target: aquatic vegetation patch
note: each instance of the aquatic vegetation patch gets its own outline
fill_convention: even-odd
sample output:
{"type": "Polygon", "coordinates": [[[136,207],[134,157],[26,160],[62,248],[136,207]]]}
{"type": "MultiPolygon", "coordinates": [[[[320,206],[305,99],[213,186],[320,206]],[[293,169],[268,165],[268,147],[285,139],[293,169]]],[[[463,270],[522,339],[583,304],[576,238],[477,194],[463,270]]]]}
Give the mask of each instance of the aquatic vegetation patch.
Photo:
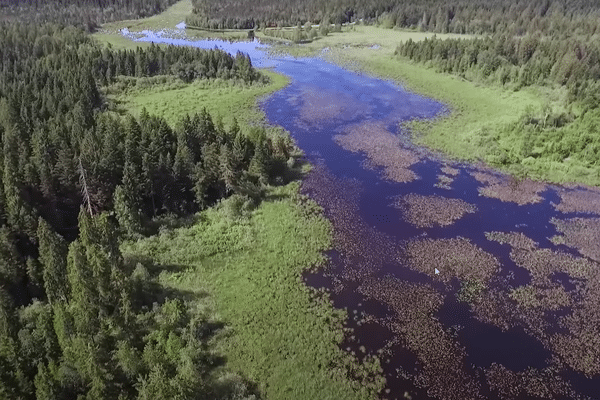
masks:
{"type": "Polygon", "coordinates": [[[378,231],[368,224],[360,214],[358,204],[359,198],[362,188],[356,180],[336,178],[324,164],[317,163],[302,183],[302,192],[308,195],[325,209],[325,214],[332,224],[334,248],[340,252],[345,261],[344,278],[354,280],[378,271],[383,264],[389,264],[395,262],[399,247],[390,237],[378,231]]]}
{"type": "Polygon", "coordinates": [[[495,241],[501,244],[509,244],[512,248],[527,249],[534,249],[538,247],[538,243],[534,241],[530,238],[525,235],[521,232],[486,232],[485,235],[487,239],[491,241],[495,241]]]}
{"type": "Polygon", "coordinates": [[[496,258],[475,245],[465,238],[460,237],[451,239],[433,239],[415,240],[408,243],[405,250],[409,264],[413,268],[434,278],[449,283],[455,276],[461,280],[477,281],[486,283],[500,270],[500,264],[496,258]]]}
{"type": "Polygon", "coordinates": [[[470,174],[479,182],[487,186],[479,187],[479,195],[498,199],[504,202],[513,202],[522,205],[540,202],[543,198],[538,194],[547,189],[547,185],[541,182],[528,179],[519,180],[514,178],[504,179],[500,176],[483,171],[471,171],[470,174]]]}
{"type": "Polygon", "coordinates": [[[384,177],[389,180],[401,183],[410,182],[417,179],[417,175],[409,168],[421,159],[415,152],[403,146],[401,138],[391,133],[386,127],[384,123],[378,122],[368,122],[354,125],[345,130],[343,134],[334,136],[335,141],[346,150],[358,153],[364,153],[372,166],[384,168],[384,177]]]}
{"type": "Polygon", "coordinates": [[[448,166],[445,166],[441,168],[441,172],[447,175],[453,176],[457,176],[460,172],[460,170],[459,169],[448,166]]]}
{"type": "Polygon", "coordinates": [[[402,210],[405,220],[415,226],[420,228],[437,226],[445,226],[450,225],[468,213],[475,213],[478,208],[460,199],[453,199],[435,195],[431,196],[425,196],[412,193],[404,196],[398,196],[393,204],[397,208],[402,210]]]}
{"type": "Polygon", "coordinates": [[[567,246],[576,248],[581,254],[594,260],[600,262],[600,218],[574,218],[565,220],[561,220],[553,218],[551,222],[555,225],[557,230],[563,234],[562,236],[554,236],[551,240],[557,244],[563,244],[567,246]]]}
{"type": "MultiPolygon", "coordinates": [[[[598,303],[594,304],[587,304],[583,308],[575,310],[572,314],[564,318],[562,323],[570,329],[568,334],[559,333],[554,335],[550,338],[551,346],[556,353],[560,355],[565,362],[574,369],[582,372],[589,378],[600,375],[600,313],[598,310],[598,303]]],[[[600,298],[596,292],[593,300],[598,301],[600,298]]]]}
{"type": "Polygon", "coordinates": [[[434,289],[425,285],[405,282],[391,278],[383,279],[368,279],[359,287],[359,291],[364,295],[387,304],[396,314],[387,322],[387,326],[394,332],[405,346],[415,354],[419,363],[419,368],[413,374],[405,370],[405,375],[411,377],[416,385],[426,389],[429,396],[450,400],[483,398],[479,392],[479,386],[475,379],[465,369],[465,351],[434,316],[443,303],[445,297],[434,289]]]}
{"type": "MultiPolygon", "coordinates": [[[[532,280],[530,285],[513,290],[509,296],[519,304],[520,314],[510,319],[525,322],[530,330],[566,363],[575,370],[583,372],[588,377],[600,374],[600,299],[600,265],[592,260],[544,248],[539,248],[525,237],[515,233],[501,234],[492,232],[487,239],[509,242],[515,245],[511,250],[510,257],[519,266],[527,269],[531,274],[532,280]],[[559,318],[559,325],[568,330],[568,333],[554,331],[540,316],[540,311],[546,312],[560,309],[564,307],[572,307],[572,311],[566,315],[559,318]],[[564,273],[577,280],[574,291],[569,291],[553,282],[552,277],[557,273],[564,273]]],[[[510,312],[510,307],[501,307],[500,312],[510,312]]]]}
{"type": "Polygon", "coordinates": [[[493,363],[490,367],[485,370],[485,374],[487,382],[493,392],[496,392],[498,397],[502,400],[510,400],[518,398],[523,398],[523,395],[530,397],[535,397],[547,399],[553,399],[566,397],[571,398],[575,398],[575,394],[570,384],[563,380],[559,374],[559,370],[555,365],[541,370],[529,368],[524,371],[518,372],[511,371],[501,364],[493,363]]]}
{"type": "Polygon", "coordinates": [[[451,185],[454,181],[454,178],[447,175],[440,174],[436,176],[438,179],[434,186],[443,189],[450,190],[452,189],[451,185]]]}
{"type": "Polygon", "coordinates": [[[516,288],[510,291],[509,297],[517,302],[519,306],[527,309],[536,308],[546,310],[558,310],[572,305],[573,300],[571,294],[567,292],[563,286],[555,284],[555,285],[548,287],[538,287],[530,285],[522,286],[516,288]]]}
{"type": "Polygon", "coordinates": [[[299,98],[302,104],[300,108],[300,118],[304,125],[311,127],[320,125],[325,122],[329,122],[336,119],[346,120],[355,118],[360,115],[365,115],[369,107],[362,103],[357,102],[351,95],[345,95],[338,90],[329,90],[313,85],[304,85],[300,91],[299,98]]]}
{"type": "Polygon", "coordinates": [[[588,280],[598,274],[598,264],[586,259],[575,257],[567,253],[557,252],[545,248],[537,249],[525,249],[513,248],[510,254],[511,258],[518,265],[528,270],[531,274],[533,283],[537,285],[547,285],[551,284],[551,275],[557,272],[564,272],[575,278],[588,280]]]}
{"type": "Polygon", "coordinates": [[[561,202],[555,205],[556,210],[563,213],[569,213],[576,212],[596,214],[600,215],[600,189],[594,188],[586,188],[576,187],[561,190],[557,190],[557,194],[560,196],[561,202]]]}

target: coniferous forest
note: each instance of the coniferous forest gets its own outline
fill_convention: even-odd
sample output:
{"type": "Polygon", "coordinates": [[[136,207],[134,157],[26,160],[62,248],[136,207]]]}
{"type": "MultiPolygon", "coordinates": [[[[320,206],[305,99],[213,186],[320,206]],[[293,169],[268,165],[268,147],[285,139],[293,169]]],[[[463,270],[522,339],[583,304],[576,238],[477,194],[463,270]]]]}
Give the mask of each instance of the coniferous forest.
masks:
{"type": "MultiPolygon", "coordinates": [[[[117,51],[97,45],[82,28],[53,24],[3,22],[0,26],[0,132],[2,147],[0,169],[0,399],[243,398],[252,395],[241,377],[217,380],[211,372],[223,362],[205,347],[212,331],[204,314],[189,307],[186,302],[157,289],[144,265],[124,259],[119,250],[120,237],[137,238],[157,231],[153,220],[161,216],[185,217],[234,194],[258,203],[265,183],[283,180],[290,147],[286,141],[273,142],[259,126],[243,135],[237,123],[227,127],[204,111],[183,118],[173,128],[164,119],[142,112],[139,118],[110,111],[102,89],[121,76],[140,77],[171,74],[185,81],[216,78],[248,83],[267,79],[254,69],[247,55],[239,53],[235,57],[219,50],[151,46],[145,49],[117,51]]],[[[86,10],[86,2],[82,2],[77,10],[86,10]]],[[[118,10],[122,2],[114,2],[118,10]]]]}
{"type": "Polygon", "coordinates": [[[233,28],[244,29],[274,26],[295,26],[299,23],[303,25],[309,21],[313,23],[338,24],[360,22],[371,24],[379,23],[389,27],[414,28],[441,33],[465,33],[478,34],[499,32],[515,35],[536,31],[563,36],[569,32],[575,32],[583,34],[593,34],[597,28],[597,20],[600,15],[596,2],[592,0],[584,0],[564,2],[545,0],[456,0],[452,1],[432,0],[335,0],[278,1],[268,0],[243,1],[225,0],[193,0],[194,14],[187,21],[192,25],[214,28],[233,28]]]}
{"type": "Polygon", "coordinates": [[[34,0],[1,0],[0,5],[0,21],[24,21],[38,23],[51,22],[77,26],[89,31],[95,30],[101,23],[118,20],[131,19],[150,16],[161,12],[178,0],[58,0],[54,1],[34,0]]]}

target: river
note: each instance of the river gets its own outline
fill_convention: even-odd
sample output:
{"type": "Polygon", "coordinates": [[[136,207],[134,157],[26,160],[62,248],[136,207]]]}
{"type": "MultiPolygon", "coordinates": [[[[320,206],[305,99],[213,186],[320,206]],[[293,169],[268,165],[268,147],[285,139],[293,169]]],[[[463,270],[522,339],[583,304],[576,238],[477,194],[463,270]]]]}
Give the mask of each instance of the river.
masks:
{"type": "Polygon", "coordinates": [[[458,163],[412,144],[402,121],[443,117],[449,107],[408,91],[394,83],[344,69],[318,58],[299,58],[268,56],[257,42],[234,43],[210,41],[192,42],[146,31],[136,39],[211,48],[216,45],[229,52],[243,51],[249,53],[255,66],[270,67],[292,79],[290,85],[266,99],[262,105],[269,122],[288,129],[314,168],[303,183],[303,191],[322,206],[334,229],[334,249],[329,252],[329,264],[317,272],[304,274],[307,285],[329,290],[335,306],[349,310],[348,326],[353,328],[342,347],[362,359],[367,356],[380,358],[387,382],[382,398],[445,399],[589,399],[600,398],[600,237],[600,191],[574,186],[558,186],[509,177],[480,165],[458,163]]]}

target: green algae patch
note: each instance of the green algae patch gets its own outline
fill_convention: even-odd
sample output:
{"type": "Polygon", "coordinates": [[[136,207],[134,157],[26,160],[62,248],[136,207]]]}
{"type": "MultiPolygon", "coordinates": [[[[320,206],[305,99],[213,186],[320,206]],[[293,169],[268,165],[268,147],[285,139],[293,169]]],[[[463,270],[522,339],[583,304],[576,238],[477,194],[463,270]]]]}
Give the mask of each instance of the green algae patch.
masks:
{"type": "Polygon", "coordinates": [[[347,318],[346,311],[333,309],[327,295],[304,286],[301,275],[305,269],[324,262],[322,252],[331,246],[331,226],[320,215],[319,208],[312,202],[298,195],[298,184],[294,183],[282,188],[272,189],[268,196],[273,199],[265,201],[247,217],[231,217],[225,200],[219,207],[201,213],[196,224],[124,246],[124,252],[132,256],[148,257],[160,265],[178,265],[177,272],[169,272],[166,268],[161,274],[161,282],[195,297],[208,292],[214,301],[214,308],[225,323],[227,334],[220,347],[227,360],[227,366],[257,383],[262,396],[269,399],[373,399],[382,388],[384,381],[375,360],[362,365],[339,347],[344,337],[343,323],[347,318]],[[352,376],[362,376],[361,381],[347,378],[348,371],[353,371],[352,376]]]}

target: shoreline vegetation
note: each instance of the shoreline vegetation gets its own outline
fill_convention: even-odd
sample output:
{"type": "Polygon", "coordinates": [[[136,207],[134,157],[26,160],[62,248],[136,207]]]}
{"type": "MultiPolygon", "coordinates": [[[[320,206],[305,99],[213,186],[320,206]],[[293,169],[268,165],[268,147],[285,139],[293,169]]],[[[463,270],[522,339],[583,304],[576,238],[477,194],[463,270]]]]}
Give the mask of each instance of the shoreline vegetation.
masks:
{"type": "MultiPolygon", "coordinates": [[[[397,54],[399,44],[433,41],[485,38],[487,34],[438,33],[414,29],[388,28],[384,23],[377,26],[345,23],[331,26],[323,33],[319,25],[253,29],[254,34],[258,39],[275,43],[269,51],[276,53],[286,53],[297,57],[318,56],[353,70],[364,72],[386,79],[390,79],[409,90],[437,100],[447,105],[449,111],[432,120],[412,120],[400,127],[411,134],[415,142],[454,159],[471,162],[481,161],[494,168],[510,174],[519,179],[527,178],[555,183],[574,183],[595,186],[600,185],[600,171],[587,161],[572,157],[561,157],[551,148],[548,155],[539,155],[541,144],[532,139],[524,139],[519,136],[520,129],[528,138],[534,137],[539,129],[530,125],[530,120],[566,115],[564,104],[568,95],[564,87],[535,84],[519,88],[509,85],[501,86],[438,71],[432,62],[419,63],[397,54]],[[295,44],[293,31],[299,31],[308,36],[295,44]],[[283,32],[279,37],[274,31],[283,32]]],[[[183,21],[192,9],[192,0],[182,0],[163,13],[166,17],[155,16],[146,20],[124,21],[105,24],[102,32],[94,35],[99,40],[117,47],[130,47],[132,42],[119,36],[118,30],[126,26],[131,31],[147,29],[170,28],[183,21]]],[[[249,29],[214,29],[207,27],[205,31],[194,29],[185,31],[190,38],[208,38],[230,40],[246,40],[249,29]]],[[[571,130],[586,129],[587,125],[576,126],[577,120],[569,125],[571,130]]]]}

